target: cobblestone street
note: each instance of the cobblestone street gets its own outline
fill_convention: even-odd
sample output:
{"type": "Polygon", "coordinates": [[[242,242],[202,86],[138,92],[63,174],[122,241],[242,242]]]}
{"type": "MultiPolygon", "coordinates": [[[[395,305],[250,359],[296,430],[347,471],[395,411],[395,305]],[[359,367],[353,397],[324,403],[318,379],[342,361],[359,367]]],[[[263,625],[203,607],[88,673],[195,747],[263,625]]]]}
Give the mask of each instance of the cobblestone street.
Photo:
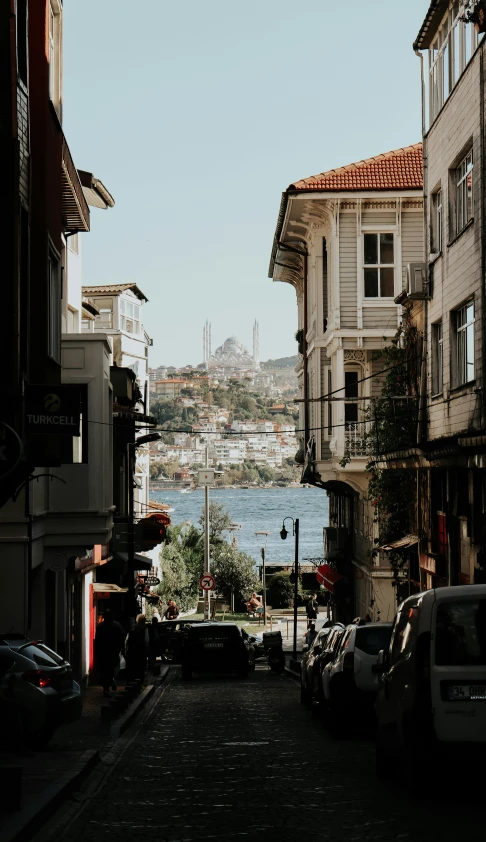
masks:
{"type": "MultiPolygon", "coordinates": [[[[267,840],[293,840],[300,836],[321,840],[408,840],[416,842],[478,838],[482,824],[480,810],[465,803],[411,801],[396,783],[384,784],[375,778],[373,744],[367,740],[332,741],[316,719],[300,706],[298,684],[286,677],[278,677],[261,666],[247,681],[222,678],[199,678],[184,684],[178,677],[166,688],[149,718],[98,789],[63,829],[61,837],[72,840],[140,839],[175,840],[240,839],[257,833],[267,840]]],[[[59,838],[59,827],[50,829],[49,838],[59,838]]]]}

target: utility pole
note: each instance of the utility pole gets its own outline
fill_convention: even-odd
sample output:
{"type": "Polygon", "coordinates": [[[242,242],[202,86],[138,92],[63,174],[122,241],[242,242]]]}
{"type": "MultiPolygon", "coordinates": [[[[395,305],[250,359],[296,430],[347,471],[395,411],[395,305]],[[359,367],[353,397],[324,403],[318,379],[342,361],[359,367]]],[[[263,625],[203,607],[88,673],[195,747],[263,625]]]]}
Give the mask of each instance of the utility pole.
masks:
{"type": "Polygon", "coordinates": [[[298,560],[299,554],[299,519],[296,517],[294,526],[295,542],[295,572],[294,595],[294,622],[293,645],[293,659],[296,660],[297,656],[297,613],[298,591],[298,582],[299,564],[298,560]]]}

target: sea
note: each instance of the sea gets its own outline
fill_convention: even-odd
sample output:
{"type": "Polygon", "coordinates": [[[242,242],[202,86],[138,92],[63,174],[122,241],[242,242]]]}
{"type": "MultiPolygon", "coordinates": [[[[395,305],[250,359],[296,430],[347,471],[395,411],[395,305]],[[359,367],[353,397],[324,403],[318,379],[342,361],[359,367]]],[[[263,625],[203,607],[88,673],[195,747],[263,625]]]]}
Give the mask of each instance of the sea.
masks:
{"type": "MultiPolygon", "coordinates": [[[[304,563],[306,558],[323,559],[323,528],[328,525],[328,497],[324,490],[302,486],[289,488],[253,488],[243,489],[221,488],[210,490],[210,500],[223,505],[235,524],[240,524],[241,528],[235,532],[238,548],[254,558],[256,564],[261,565],[261,548],[265,541],[265,537],[254,532],[269,532],[266,542],[266,562],[294,563],[294,540],[292,536],[292,524],[290,520],[284,523],[289,534],[286,540],[282,540],[280,534],[284,517],[299,518],[299,560],[304,563]]],[[[173,525],[188,521],[197,526],[204,507],[204,492],[202,488],[185,493],[179,491],[151,490],[150,499],[156,502],[169,504],[173,510],[170,514],[173,525]]]]}

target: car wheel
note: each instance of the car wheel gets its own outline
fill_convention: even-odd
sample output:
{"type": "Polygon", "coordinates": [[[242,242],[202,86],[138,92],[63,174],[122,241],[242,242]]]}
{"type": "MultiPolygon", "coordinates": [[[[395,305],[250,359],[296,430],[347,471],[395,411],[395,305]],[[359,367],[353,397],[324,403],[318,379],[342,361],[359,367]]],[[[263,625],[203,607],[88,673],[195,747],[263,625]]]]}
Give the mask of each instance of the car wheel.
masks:
{"type": "Polygon", "coordinates": [[[183,681],[190,680],[192,679],[192,670],[190,667],[183,665],[182,668],[182,674],[181,676],[183,681]]]}

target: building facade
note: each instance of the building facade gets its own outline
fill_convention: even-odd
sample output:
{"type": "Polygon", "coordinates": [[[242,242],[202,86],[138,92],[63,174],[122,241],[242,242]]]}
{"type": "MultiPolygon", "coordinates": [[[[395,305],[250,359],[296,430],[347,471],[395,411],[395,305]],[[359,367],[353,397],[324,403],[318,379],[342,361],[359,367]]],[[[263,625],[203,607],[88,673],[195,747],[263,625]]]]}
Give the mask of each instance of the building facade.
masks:
{"type": "Polygon", "coordinates": [[[402,306],[394,301],[406,285],[407,265],[423,258],[422,146],[417,144],[293,183],[283,194],[270,265],[270,278],[294,285],[297,295],[300,360],[298,364],[301,442],[301,461],[306,461],[303,479],[326,490],[330,498],[330,525],[325,531],[325,557],[336,565],[341,578],[335,587],[336,616],[349,621],[357,614],[392,620],[395,609],[395,595],[392,585],[392,573],[385,553],[374,553],[376,534],[374,513],[367,499],[369,447],[366,437],[374,397],[380,393],[381,351],[395,336],[402,319],[402,306]]]}

